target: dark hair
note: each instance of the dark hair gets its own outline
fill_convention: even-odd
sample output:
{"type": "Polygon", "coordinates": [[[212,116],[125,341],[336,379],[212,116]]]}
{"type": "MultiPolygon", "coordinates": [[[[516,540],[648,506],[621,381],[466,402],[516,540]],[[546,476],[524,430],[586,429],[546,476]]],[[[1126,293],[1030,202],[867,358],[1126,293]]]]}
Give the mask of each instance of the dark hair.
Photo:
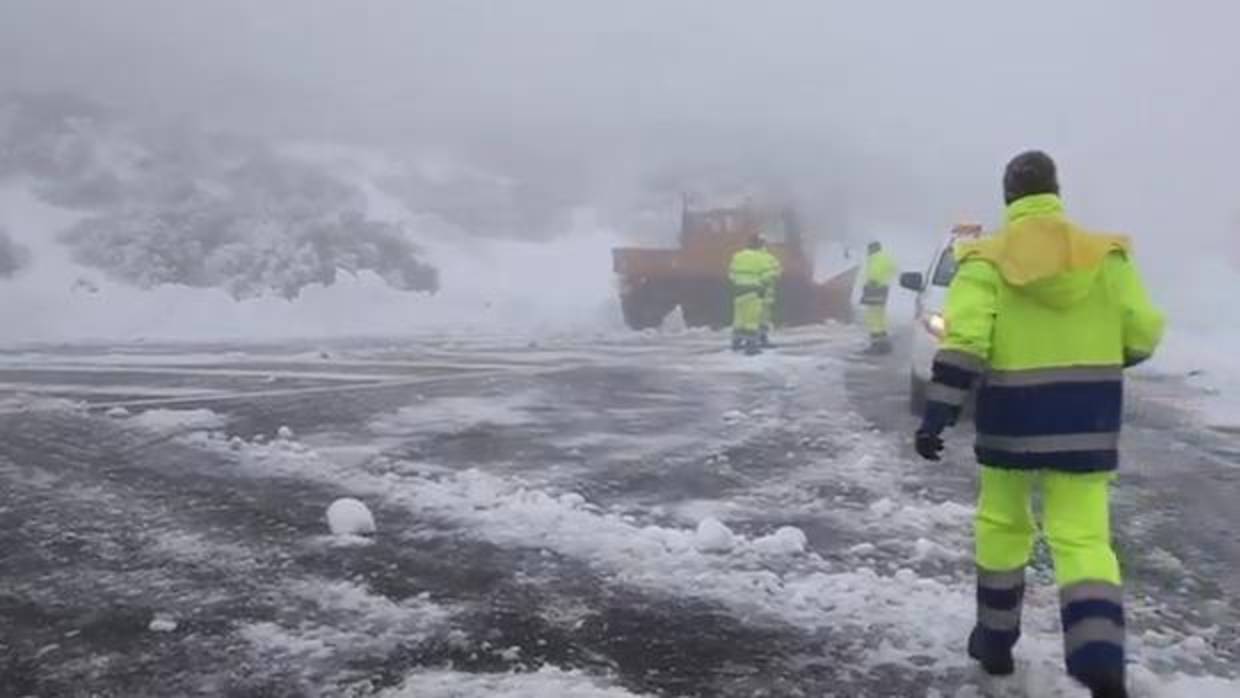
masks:
{"type": "Polygon", "coordinates": [[[1010,204],[1022,198],[1039,194],[1059,194],[1060,190],[1057,175],[1057,170],[1054,160],[1044,152],[1039,150],[1030,150],[1022,153],[1013,158],[1006,166],[1003,179],[1003,186],[1005,203],[1010,204]]]}
{"type": "Polygon", "coordinates": [[[882,248],[881,242],[876,241],[871,241],[867,246],[867,251],[870,253],[879,252],[882,248]]]}
{"type": "Polygon", "coordinates": [[[753,234],[750,238],[747,244],[747,248],[756,250],[765,247],[766,242],[761,234],[753,234]]]}

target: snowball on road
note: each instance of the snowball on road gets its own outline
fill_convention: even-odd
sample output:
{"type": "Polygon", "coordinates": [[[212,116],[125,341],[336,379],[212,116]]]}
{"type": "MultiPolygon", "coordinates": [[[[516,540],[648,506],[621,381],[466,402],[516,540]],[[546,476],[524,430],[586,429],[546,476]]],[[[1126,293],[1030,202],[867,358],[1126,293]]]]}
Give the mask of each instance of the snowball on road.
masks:
{"type": "Polygon", "coordinates": [[[709,553],[725,553],[731,551],[736,543],[734,533],[718,519],[708,518],[700,522],[695,532],[694,544],[698,551],[709,553]]]}
{"type": "Polygon", "coordinates": [[[351,498],[342,498],[335,501],[329,506],[326,516],[331,533],[338,536],[361,535],[368,535],[376,532],[376,525],[372,514],[369,508],[359,500],[351,498]]]}
{"type": "Polygon", "coordinates": [[[785,526],[780,528],[773,534],[756,539],[753,543],[754,548],[766,554],[779,555],[794,555],[804,552],[808,543],[805,533],[796,527],[785,526]]]}

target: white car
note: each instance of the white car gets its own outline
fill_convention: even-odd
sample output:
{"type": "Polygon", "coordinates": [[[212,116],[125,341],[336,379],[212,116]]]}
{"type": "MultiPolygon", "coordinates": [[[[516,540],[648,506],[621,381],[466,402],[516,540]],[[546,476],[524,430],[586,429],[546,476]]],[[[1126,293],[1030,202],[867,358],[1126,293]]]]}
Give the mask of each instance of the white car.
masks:
{"type": "Polygon", "coordinates": [[[953,250],[955,244],[962,240],[976,240],[982,233],[982,226],[975,224],[958,224],[952,229],[951,234],[936,248],[926,273],[912,272],[900,275],[900,285],[904,288],[916,292],[914,326],[911,334],[910,409],[920,415],[924,406],[926,389],[931,377],[931,367],[941,339],[947,328],[941,312],[946,300],[947,291],[956,271],[956,262],[953,250]]]}

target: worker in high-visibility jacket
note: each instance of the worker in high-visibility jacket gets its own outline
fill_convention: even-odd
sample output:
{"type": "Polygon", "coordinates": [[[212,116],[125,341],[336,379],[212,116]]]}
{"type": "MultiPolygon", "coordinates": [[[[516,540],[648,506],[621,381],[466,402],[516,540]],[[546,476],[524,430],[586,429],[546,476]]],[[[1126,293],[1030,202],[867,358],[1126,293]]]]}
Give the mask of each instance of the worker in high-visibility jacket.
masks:
{"type": "Polygon", "coordinates": [[[765,240],[759,235],[755,235],[749,241],[746,247],[735,254],[730,262],[729,277],[732,288],[733,302],[732,345],[734,350],[742,350],[749,354],[760,353],[760,335],[766,289],[770,274],[770,255],[765,250],[765,240]]]}
{"type": "Polygon", "coordinates": [[[770,334],[773,327],[778,287],[779,282],[782,276],[782,265],[777,256],[764,244],[761,251],[766,255],[767,268],[764,281],[763,300],[763,305],[759,331],[759,345],[764,348],[771,348],[770,334]]]}
{"type": "Polygon", "coordinates": [[[915,439],[920,455],[938,461],[943,446],[942,431],[955,422],[968,393],[976,386],[976,455],[981,465],[979,501],[976,514],[977,620],[968,642],[968,653],[990,673],[1000,675],[1013,672],[1012,650],[1019,637],[1026,569],[1038,530],[1030,505],[1032,491],[1040,485],[1044,530],[1053,558],[1060,599],[1067,672],[1100,698],[1126,697],[1124,680],[1124,620],[1121,573],[1111,542],[1108,490],[1117,467],[1122,411],[1123,369],[1151,357],[1161,338],[1165,320],[1148,298],[1126,238],[1088,233],[1065,216],[1053,159],[1037,150],[1016,156],[1005,170],[1006,225],[993,237],[956,247],[958,266],[944,309],[946,332],[933,364],[924,417],[915,439]]]}
{"type": "Polygon", "coordinates": [[[895,261],[882,247],[881,243],[875,241],[868,244],[868,254],[864,274],[864,284],[860,301],[863,307],[865,323],[870,335],[870,345],[867,349],[867,353],[878,354],[891,353],[892,347],[888,333],[886,310],[891,284],[897,273],[897,267],[895,261]]]}

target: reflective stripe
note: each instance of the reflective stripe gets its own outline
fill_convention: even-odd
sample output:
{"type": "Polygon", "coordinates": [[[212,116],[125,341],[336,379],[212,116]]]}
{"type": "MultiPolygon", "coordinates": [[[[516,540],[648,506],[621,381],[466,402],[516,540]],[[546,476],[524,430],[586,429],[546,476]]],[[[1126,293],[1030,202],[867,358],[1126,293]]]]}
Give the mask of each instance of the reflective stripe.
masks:
{"type": "Polygon", "coordinates": [[[1024,586],[1025,580],[1025,568],[1023,567],[1014,570],[1004,571],[992,571],[979,568],[977,570],[978,584],[985,587],[997,589],[1014,589],[1024,586]]]}
{"type": "Polygon", "coordinates": [[[1121,606],[1123,602],[1123,587],[1105,582],[1082,582],[1063,587],[1060,591],[1060,600],[1061,606],[1066,606],[1072,603],[1083,601],[1101,600],[1110,602],[1121,606]]]}
{"type": "Polygon", "coordinates": [[[1016,453],[1045,453],[1116,450],[1119,444],[1119,432],[1090,433],[1029,436],[1012,437],[987,434],[978,434],[976,442],[976,448],[1016,453]]]}
{"type": "Polygon", "coordinates": [[[863,288],[863,292],[861,298],[860,303],[864,305],[885,305],[888,299],[889,293],[889,288],[888,286],[871,283],[867,283],[863,288]]]}
{"type": "Polygon", "coordinates": [[[935,382],[927,385],[926,398],[927,400],[939,402],[958,407],[963,405],[969,393],[965,390],[951,387],[940,383],[935,382]]]}
{"type": "Polygon", "coordinates": [[[1051,383],[1082,383],[1116,381],[1121,381],[1123,377],[1122,367],[1114,366],[1073,366],[1009,371],[993,371],[987,375],[986,381],[988,385],[1003,387],[1020,387],[1041,385],[1051,383]]]}
{"type": "Polygon", "coordinates": [[[934,358],[935,363],[941,363],[958,368],[977,373],[981,373],[986,369],[987,365],[986,361],[979,357],[964,351],[948,349],[942,349],[937,352],[934,358]]]}
{"type": "Polygon", "coordinates": [[[1021,606],[1010,610],[1000,610],[984,606],[978,606],[978,623],[987,629],[1003,632],[1007,631],[1018,630],[1021,624],[1021,606]]]}
{"type": "Polygon", "coordinates": [[[1064,638],[1065,648],[1065,655],[1070,657],[1073,653],[1091,643],[1108,643],[1122,647],[1125,640],[1125,633],[1124,628],[1109,619],[1099,618],[1089,618],[1079,622],[1065,632],[1064,638]]]}

